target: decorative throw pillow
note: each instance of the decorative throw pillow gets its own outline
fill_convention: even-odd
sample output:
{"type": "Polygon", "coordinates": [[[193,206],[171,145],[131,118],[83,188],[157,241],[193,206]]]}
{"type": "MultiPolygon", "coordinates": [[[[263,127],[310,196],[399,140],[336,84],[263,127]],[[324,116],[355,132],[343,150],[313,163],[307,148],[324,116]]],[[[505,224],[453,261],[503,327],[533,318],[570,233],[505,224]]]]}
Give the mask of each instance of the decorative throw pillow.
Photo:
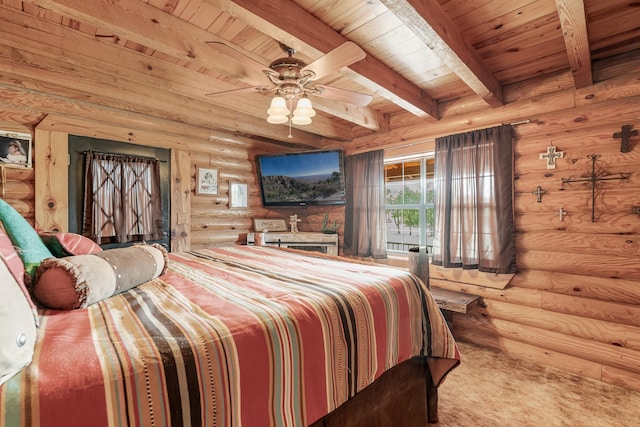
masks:
{"type": "Polygon", "coordinates": [[[51,258],[43,261],[37,271],[35,284],[33,290],[34,297],[45,306],[57,309],[69,309],[82,308],[116,294],[123,292],[161,275],[165,272],[168,266],[168,255],[166,249],[159,244],[152,245],[137,245],[125,248],[109,249],[98,253],[72,256],[61,258],[51,258]]]}
{"type": "Polygon", "coordinates": [[[69,256],[95,253],[103,251],[101,247],[93,241],[84,236],[74,233],[38,230],[37,232],[40,237],[46,246],[54,256],[59,258],[69,256]]]}
{"type": "Polygon", "coordinates": [[[17,252],[23,262],[26,274],[31,278],[41,261],[46,258],[52,257],[51,253],[44,244],[34,229],[15,209],[3,200],[0,199],[0,220],[4,225],[6,231],[14,246],[18,248],[17,252]]]}
{"type": "Polygon", "coordinates": [[[22,286],[24,286],[24,265],[15,250],[12,242],[6,234],[0,222],[0,254],[16,281],[22,286]]]}
{"type": "Polygon", "coordinates": [[[19,285],[3,260],[0,259],[0,305],[0,349],[0,385],[17,373],[31,362],[37,336],[37,314],[30,304],[30,300],[25,295],[25,289],[19,285]]]}

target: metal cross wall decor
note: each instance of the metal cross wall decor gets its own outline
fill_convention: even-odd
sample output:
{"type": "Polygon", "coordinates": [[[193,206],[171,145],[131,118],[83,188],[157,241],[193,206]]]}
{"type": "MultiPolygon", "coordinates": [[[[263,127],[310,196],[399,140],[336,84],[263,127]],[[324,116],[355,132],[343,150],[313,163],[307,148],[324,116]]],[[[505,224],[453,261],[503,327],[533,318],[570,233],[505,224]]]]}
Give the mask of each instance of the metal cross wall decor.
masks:
{"type": "Polygon", "coordinates": [[[546,193],[546,191],[542,189],[542,187],[538,185],[535,191],[532,191],[532,194],[536,195],[537,202],[540,203],[542,200],[542,195],[546,193]]]}
{"type": "Polygon", "coordinates": [[[620,150],[623,154],[631,151],[631,146],[629,138],[633,136],[639,135],[638,130],[631,130],[634,125],[623,125],[620,132],[613,133],[614,138],[621,138],[621,146],[620,150]]]}
{"type": "Polygon", "coordinates": [[[595,222],[595,201],[597,193],[598,184],[602,181],[615,180],[628,181],[632,174],[633,173],[621,173],[611,177],[606,171],[596,171],[596,160],[602,156],[600,155],[592,154],[587,156],[587,157],[591,159],[591,164],[592,170],[590,176],[584,176],[581,178],[562,178],[562,185],[569,183],[590,183],[591,187],[591,200],[592,204],[591,211],[591,222],[595,222]]]}
{"type": "Polygon", "coordinates": [[[564,152],[560,152],[556,151],[556,146],[551,146],[547,148],[547,152],[539,155],[539,158],[543,160],[547,159],[546,165],[547,169],[556,169],[556,159],[564,157],[564,152]]]}

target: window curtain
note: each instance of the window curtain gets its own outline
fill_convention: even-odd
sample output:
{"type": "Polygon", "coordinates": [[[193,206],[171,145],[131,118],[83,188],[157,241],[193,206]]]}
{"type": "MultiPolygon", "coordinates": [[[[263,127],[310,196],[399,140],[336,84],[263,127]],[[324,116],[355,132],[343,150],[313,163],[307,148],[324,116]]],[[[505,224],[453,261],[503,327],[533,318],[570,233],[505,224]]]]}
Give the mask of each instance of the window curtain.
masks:
{"type": "Polygon", "coordinates": [[[457,267],[495,273],[516,273],[515,230],[513,215],[513,183],[512,126],[500,126],[492,128],[444,137],[436,139],[434,184],[435,188],[435,229],[432,264],[446,267],[457,267]]]}
{"type": "Polygon", "coordinates": [[[162,238],[162,220],[160,190],[160,167],[159,160],[139,157],[91,152],[86,152],[85,157],[85,176],[83,222],[83,234],[98,243],[114,242],[123,243],[138,240],[156,240],[162,238]]]}
{"type": "Polygon", "coordinates": [[[361,257],[371,257],[377,259],[383,259],[387,257],[384,185],[384,154],[381,150],[345,157],[346,195],[344,234],[344,254],[361,257]]]}

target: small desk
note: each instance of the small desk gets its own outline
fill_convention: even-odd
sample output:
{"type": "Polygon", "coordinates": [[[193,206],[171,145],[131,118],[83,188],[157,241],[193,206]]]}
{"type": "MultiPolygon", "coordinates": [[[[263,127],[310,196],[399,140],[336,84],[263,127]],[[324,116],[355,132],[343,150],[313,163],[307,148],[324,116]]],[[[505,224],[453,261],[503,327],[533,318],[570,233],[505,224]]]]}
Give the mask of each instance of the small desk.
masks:
{"type": "MultiPolygon", "coordinates": [[[[316,232],[298,232],[294,233],[288,232],[269,232],[263,234],[264,238],[263,245],[305,250],[317,251],[332,255],[338,256],[338,234],[328,234],[316,232]]],[[[256,232],[256,244],[259,239],[256,232]]]]}

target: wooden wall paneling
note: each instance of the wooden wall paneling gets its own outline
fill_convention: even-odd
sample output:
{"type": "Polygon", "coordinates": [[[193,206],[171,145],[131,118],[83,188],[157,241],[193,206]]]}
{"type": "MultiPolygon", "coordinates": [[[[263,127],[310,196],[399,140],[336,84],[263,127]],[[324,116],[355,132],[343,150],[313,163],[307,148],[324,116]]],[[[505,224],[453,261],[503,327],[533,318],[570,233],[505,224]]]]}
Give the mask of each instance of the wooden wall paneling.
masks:
{"type": "Polygon", "coordinates": [[[559,222],[559,209],[562,205],[568,212],[568,209],[565,204],[557,203],[538,210],[530,210],[529,212],[523,213],[516,211],[515,220],[517,232],[522,232],[548,230],[557,230],[578,231],[582,233],[616,233],[636,235],[640,227],[631,212],[626,210],[603,214],[599,218],[597,222],[591,222],[591,215],[590,206],[582,206],[579,211],[579,215],[574,211],[566,215],[563,222],[559,222]]]}
{"type": "MultiPolygon", "coordinates": [[[[613,133],[620,128],[618,124],[625,123],[640,126],[640,118],[634,117],[638,114],[633,112],[626,117],[622,117],[614,122],[582,127],[576,126],[558,131],[529,134],[525,134],[523,127],[528,125],[518,125],[517,131],[522,141],[518,140],[514,149],[516,157],[520,160],[526,158],[530,160],[525,166],[533,167],[536,172],[546,169],[545,161],[539,160],[539,154],[545,152],[548,146],[553,145],[557,147],[558,151],[563,151],[566,157],[557,160],[561,164],[554,170],[547,170],[552,173],[562,166],[566,168],[575,168],[574,163],[570,159],[582,159],[595,151],[606,159],[614,160],[618,156],[630,156],[637,159],[640,155],[633,152],[621,154],[619,140],[612,137],[613,133]],[[534,162],[537,158],[538,163],[534,162]]],[[[526,168],[522,168],[516,173],[533,173],[526,168]]]]}
{"type": "Polygon", "coordinates": [[[590,276],[583,274],[573,274],[569,273],[522,269],[510,282],[511,287],[537,289],[577,297],[585,297],[605,301],[609,301],[640,305],[640,288],[637,281],[617,278],[609,278],[590,276]]]}
{"type": "Polygon", "coordinates": [[[572,253],[563,253],[551,250],[554,248],[548,248],[547,251],[519,251],[517,261],[518,267],[522,268],[549,271],[558,271],[579,274],[585,274],[598,277],[616,277],[625,279],[640,280],[640,270],[637,266],[637,256],[619,257],[615,257],[604,254],[594,255],[581,253],[579,249],[572,253]]]}
{"type": "Polygon", "coordinates": [[[533,345],[545,349],[551,350],[601,364],[640,373],[640,351],[633,350],[609,344],[602,343],[587,339],[517,323],[518,319],[506,320],[491,318],[474,313],[467,313],[465,321],[460,324],[471,325],[479,324],[483,328],[503,337],[533,345]]]}
{"type": "Polygon", "coordinates": [[[576,247],[581,247],[581,253],[602,256],[604,255],[616,257],[640,257],[640,241],[630,238],[624,234],[586,233],[573,232],[567,233],[566,230],[556,231],[533,231],[526,233],[519,233],[516,237],[516,245],[519,250],[525,251],[546,250],[551,247],[557,252],[564,253],[574,253],[576,247]]]}
{"type": "Polygon", "coordinates": [[[29,169],[23,168],[7,167],[3,167],[6,178],[3,191],[4,195],[3,200],[13,206],[31,225],[35,224],[35,207],[34,203],[35,197],[35,173],[33,168],[29,169]]]}
{"type": "Polygon", "coordinates": [[[35,226],[42,229],[62,231],[68,231],[68,134],[63,132],[52,132],[36,129],[34,137],[34,150],[35,186],[38,190],[35,199],[35,226]]]}
{"type": "Polygon", "coordinates": [[[202,230],[194,234],[191,240],[193,249],[206,248],[206,247],[236,244],[241,244],[246,242],[246,230],[243,234],[241,230],[202,230]]]}
{"type": "MultiPolygon", "coordinates": [[[[517,323],[599,342],[640,351],[640,329],[637,325],[617,322],[613,319],[592,318],[589,312],[575,312],[571,314],[551,309],[544,304],[542,309],[506,303],[499,301],[487,301],[482,308],[476,309],[477,312],[492,318],[501,319],[505,321],[513,320],[517,323]]],[[[597,306],[597,301],[593,302],[597,306]]]]}
{"type": "Polygon", "coordinates": [[[640,374],[634,372],[630,372],[627,370],[609,366],[602,366],[602,375],[601,380],[605,382],[620,386],[626,388],[636,390],[640,390],[640,374]]]}
{"type": "Polygon", "coordinates": [[[632,303],[615,302],[576,297],[569,295],[558,294],[549,292],[542,292],[541,297],[541,307],[545,309],[580,316],[586,318],[603,320],[638,327],[640,327],[640,305],[632,303]]]}
{"type": "Polygon", "coordinates": [[[191,227],[192,223],[191,206],[191,157],[190,153],[182,150],[171,150],[171,187],[170,192],[171,196],[170,209],[171,251],[184,251],[191,249],[191,227]]]}
{"type": "Polygon", "coordinates": [[[601,364],[583,359],[579,357],[515,340],[499,335],[489,328],[483,328],[461,314],[453,313],[452,317],[454,326],[453,333],[459,339],[485,346],[501,349],[517,357],[547,366],[551,366],[569,372],[597,380],[603,380],[603,368],[601,364]]]}
{"type": "Polygon", "coordinates": [[[204,216],[202,217],[193,217],[191,224],[191,228],[193,232],[208,230],[223,230],[227,231],[232,230],[249,230],[252,226],[252,219],[247,217],[221,217],[213,218],[204,216]]]}

